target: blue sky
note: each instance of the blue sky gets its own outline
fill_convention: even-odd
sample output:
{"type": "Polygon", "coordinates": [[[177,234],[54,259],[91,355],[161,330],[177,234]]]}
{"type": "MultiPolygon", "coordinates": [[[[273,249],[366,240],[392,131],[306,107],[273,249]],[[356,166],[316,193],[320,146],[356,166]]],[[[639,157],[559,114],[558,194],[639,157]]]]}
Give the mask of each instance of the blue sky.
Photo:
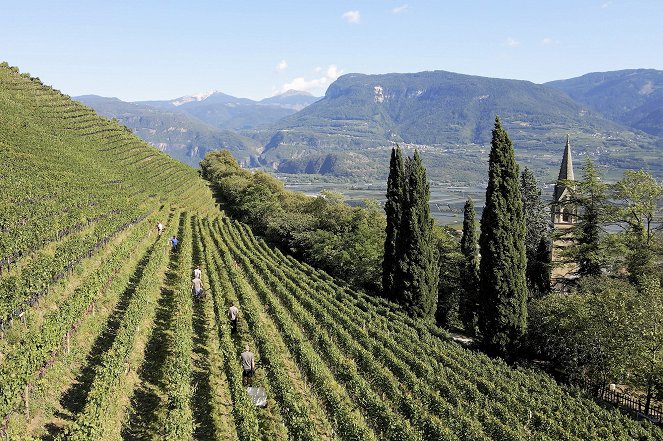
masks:
{"type": "Polygon", "coordinates": [[[573,77],[590,72],[634,68],[663,69],[663,0],[591,0],[527,1],[411,0],[175,1],[138,0],[134,1],[4,1],[0,6],[0,59],[41,78],[45,82],[70,95],[95,94],[128,100],[167,99],[214,89],[239,97],[260,99],[294,87],[320,96],[338,75],[352,72],[377,73],[443,70],[484,76],[530,80],[537,83],[573,77]]]}

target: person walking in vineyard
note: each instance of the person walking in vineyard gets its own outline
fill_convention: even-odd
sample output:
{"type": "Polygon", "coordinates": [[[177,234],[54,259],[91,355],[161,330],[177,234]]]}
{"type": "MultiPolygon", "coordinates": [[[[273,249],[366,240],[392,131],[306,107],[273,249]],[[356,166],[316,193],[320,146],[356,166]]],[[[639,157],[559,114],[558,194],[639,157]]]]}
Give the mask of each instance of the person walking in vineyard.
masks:
{"type": "Polygon", "coordinates": [[[255,365],[254,354],[251,352],[248,344],[246,344],[244,352],[241,353],[241,361],[243,372],[242,377],[242,381],[244,386],[252,386],[252,379],[255,373],[255,365]]]}
{"type": "Polygon", "coordinates": [[[200,278],[199,277],[195,277],[192,281],[192,289],[194,297],[197,301],[200,301],[202,297],[203,293],[203,284],[200,278]]]}
{"type": "Polygon", "coordinates": [[[161,236],[162,232],[163,232],[164,228],[163,224],[159,221],[157,225],[157,228],[158,236],[161,236]]]}
{"type": "Polygon", "coordinates": [[[201,278],[202,273],[200,267],[200,266],[196,266],[196,268],[194,270],[194,278],[202,279],[201,278]]]}
{"type": "Polygon", "coordinates": [[[231,334],[233,334],[237,332],[237,326],[238,314],[239,312],[237,307],[231,302],[227,314],[230,321],[231,329],[231,334]]]}
{"type": "Polygon", "coordinates": [[[177,236],[172,236],[172,239],[171,237],[170,242],[172,247],[172,251],[176,251],[177,249],[178,241],[176,237],[177,236]]]}

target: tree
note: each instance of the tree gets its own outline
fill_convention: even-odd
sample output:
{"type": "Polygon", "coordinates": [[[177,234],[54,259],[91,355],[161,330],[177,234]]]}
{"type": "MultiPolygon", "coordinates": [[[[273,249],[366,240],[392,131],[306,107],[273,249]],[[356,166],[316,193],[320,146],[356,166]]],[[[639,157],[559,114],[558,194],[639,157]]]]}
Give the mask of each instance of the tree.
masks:
{"type": "Polygon", "coordinates": [[[405,163],[405,195],[400,226],[397,237],[397,253],[398,259],[397,268],[394,279],[394,287],[397,298],[412,314],[422,317],[431,317],[435,314],[438,292],[438,258],[436,246],[433,236],[433,221],[430,215],[429,199],[430,193],[425,169],[417,150],[412,158],[408,157],[405,163]]]}
{"type": "Polygon", "coordinates": [[[541,197],[541,191],[532,171],[525,167],[521,174],[520,181],[520,186],[526,230],[525,237],[525,247],[527,263],[526,272],[526,282],[530,297],[539,297],[550,292],[550,267],[551,259],[550,246],[551,236],[550,213],[541,197]]]}
{"type": "Polygon", "coordinates": [[[397,240],[401,221],[403,205],[405,179],[403,161],[400,147],[392,148],[389,175],[387,185],[387,199],[384,207],[387,220],[386,231],[386,237],[384,245],[384,257],[382,265],[382,282],[383,292],[386,297],[395,300],[396,296],[393,289],[394,285],[394,275],[396,271],[398,259],[396,254],[397,248],[397,240]]]}
{"type": "Polygon", "coordinates": [[[608,260],[602,237],[603,233],[602,226],[603,222],[607,220],[608,212],[607,185],[601,181],[601,176],[590,158],[586,157],[582,168],[583,172],[583,179],[566,186],[572,190],[567,203],[576,207],[578,212],[577,216],[578,221],[572,232],[573,244],[565,249],[563,254],[566,259],[577,263],[578,267],[577,274],[582,277],[589,276],[600,276],[608,260]]]}
{"type": "Polygon", "coordinates": [[[488,353],[505,356],[513,355],[526,329],[527,309],[527,290],[525,277],[526,263],[524,240],[525,228],[519,182],[519,172],[512,143],[497,116],[492,136],[489,164],[489,178],[486,193],[486,201],[481,221],[480,248],[480,302],[482,306],[479,318],[479,325],[482,336],[482,342],[488,353]]]}
{"type": "Polygon", "coordinates": [[[576,291],[569,294],[554,294],[533,301],[531,305],[531,324],[530,343],[535,350],[550,359],[568,375],[571,380],[587,380],[593,385],[595,394],[600,396],[610,382],[623,381],[635,349],[632,338],[635,323],[631,320],[633,316],[633,303],[637,296],[633,286],[622,280],[605,277],[585,277],[579,283],[576,291]]]}
{"type": "Polygon", "coordinates": [[[466,332],[472,335],[476,335],[479,303],[479,262],[477,229],[474,204],[472,199],[468,198],[464,207],[464,217],[462,235],[460,246],[461,252],[463,259],[460,265],[460,281],[462,288],[461,298],[459,304],[459,314],[466,332]]]}
{"type": "Polygon", "coordinates": [[[650,276],[644,276],[638,281],[641,288],[635,299],[634,312],[628,321],[632,325],[631,334],[632,344],[627,346],[636,348],[634,356],[628,358],[630,370],[633,374],[632,381],[637,388],[645,391],[645,415],[649,410],[654,396],[663,397],[663,292],[659,278],[650,276]]]}
{"type": "Polygon", "coordinates": [[[436,317],[438,324],[445,327],[454,327],[462,325],[459,319],[459,304],[463,296],[464,281],[461,274],[464,259],[460,249],[460,238],[457,231],[450,227],[441,227],[435,226],[434,231],[439,257],[439,273],[437,310],[436,317]]]}
{"type": "Polygon", "coordinates": [[[657,241],[655,224],[660,222],[658,205],[663,197],[663,186],[659,185],[651,175],[642,170],[636,171],[629,170],[624,172],[624,177],[613,186],[612,198],[615,202],[613,215],[616,222],[625,227],[626,231],[624,238],[628,252],[627,265],[629,276],[632,282],[637,283],[644,277],[655,274],[657,270],[657,241]]]}

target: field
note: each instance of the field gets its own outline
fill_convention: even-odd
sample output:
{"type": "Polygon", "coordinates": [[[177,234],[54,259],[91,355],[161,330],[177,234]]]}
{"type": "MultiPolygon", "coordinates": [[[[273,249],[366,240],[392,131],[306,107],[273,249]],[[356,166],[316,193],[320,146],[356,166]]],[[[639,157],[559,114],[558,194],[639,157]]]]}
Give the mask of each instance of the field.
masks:
{"type": "Polygon", "coordinates": [[[415,320],[398,306],[356,291],[318,270],[270,248],[248,228],[220,212],[207,185],[194,170],[171,159],[134,137],[115,122],[105,120],[34,78],[6,66],[0,66],[0,152],[2,156],[0,214],[0,434],[9,440],[88,440],[257,440],[662,440],[662,429],[599,406],[579,391],[561,386],[541,372],[514,368],[456,344],[432,322],[415,320]],[[268,407],[255,408],[242,384],[239,354],[247,343],[259,361],[254,384],[267,389],[268,407]],[[202,267],[206,295],[198,303],[191,296],[191,273],[196,264],[202,267]],[[240,308],[239,332],[231,334],[225,313],[231,301],[240,308]],[[171,250],[168,239],[176,234],[180,241],[177,250],[171,250]],[[161,220],[166,226],[165,234],[158,235],[154,226],[161,220]]]}
{"type": "MultiPolygon", "coordinates": [[[[430,199],[431,215],[439,225],[462,225],[463,219],[463,208],[467,198],[471,197],[474,201],[479,217],[482,211],[485,194],[485,187],[477,186],[453,186],[441,183],[437,184],[433,183],[430,188],[430,199]]],[[[331,191],[342,194],[349,205],[360,205],[365,199],[372,199],[384,204],[386,189],[386,183],[377,181],[352,183],[340,182],[321,182],[309,181],[306,176],[297,177],[292,175],[282,176],[277,175],[286,183],[286,189],[299,192],[313,196],[319,195],[322,191],[331,191]]]]}

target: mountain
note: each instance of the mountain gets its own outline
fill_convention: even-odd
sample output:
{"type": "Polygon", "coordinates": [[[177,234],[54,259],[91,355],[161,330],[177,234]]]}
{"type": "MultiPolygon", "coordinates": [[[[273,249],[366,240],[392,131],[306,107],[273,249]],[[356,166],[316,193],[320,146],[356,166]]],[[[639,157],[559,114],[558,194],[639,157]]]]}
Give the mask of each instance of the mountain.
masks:
{"type": "MultiPolygon", "coordinates": [[[[485,175],[486,147],[489,143],[495,115],[499,115],[524,163],[542,169],[557,168],[565,137],[569,133],[577,153],[594,155],[604,167],[649,166],[643,158],[652,151],[659,152],[660,139],[628,128],[573,100],[565,93],[553,87],[522,81],[480,77],[441,71],[407,74],[364,75],[350,74],[342,76],[329,86],[324,98],[274,124],[270,131],[258,130],[249,135],[265,144],[262,160],[266,164],[275,164],[279,171],[298,172],[305,170],[320,171],[325,163],[330,174],[355,174],[371,168],[386,172],[388,150],[394,143],[417,145],[426,150],[430,166],[436,169],[433,175],[441,179],[479,179],[485,175]],[[337,171],[330,163],[351,164],[337,171]],[[350,151],[356,158],[347,158],[350,151]]],[[[660,168],[658,157],[652,166],[660,168]]]]}
{"type": "MultiPolygon", "coordinates": [[[[115,98],[107,98],[94,95],[77,96],[75,99],[96,110],[100,115],[116,119],[122,124],[128,127],[138,136],[161,150],[182,161],[196,167],[209,150],[228,149],[243,165],[250,165],[252,158],[259,154],[262,148],[260,144],[250,138],[244,137],[232,131],[220,129],[204,122],[186,113],[176,110],[169,110],[167,106],[159,107],[152,105],[125,102],[115,98]]],[[[171,104],[170,108],[176,107],[171,104]]]]}
{"type": "Polygon", "coordinates": [[[295,113],[318,99],[304,92],[292,91],[259,101],[252,100],[245,98],[239,98],[216,91],[206,93],[182,97],[173,100],[161,101],[146,101],[135,103],[172,111],[175,110],[195,117],[218,128],[234,130],[247,130],[271,125],[282,118],[295,113]]]}
{"type": "Polygon", "coordinates": [[[292,89],[281,94],[259,101],[259,104],[280,107],[286,109],[290,109],[298,111],[312,104],[320,99],[319,97],[315,97],[311,94],[307,92],[292,90],[292,89]]]}
{"type": "Polygon", "coordinates": [[[550,82],[546,85],[559,89],[573,99],[612,120],[617,121],[629,127],[654,135],[663,136],[663,71],[651,69],[632,69],[616,71],[591,73],[575,78],[550,82]]]}

